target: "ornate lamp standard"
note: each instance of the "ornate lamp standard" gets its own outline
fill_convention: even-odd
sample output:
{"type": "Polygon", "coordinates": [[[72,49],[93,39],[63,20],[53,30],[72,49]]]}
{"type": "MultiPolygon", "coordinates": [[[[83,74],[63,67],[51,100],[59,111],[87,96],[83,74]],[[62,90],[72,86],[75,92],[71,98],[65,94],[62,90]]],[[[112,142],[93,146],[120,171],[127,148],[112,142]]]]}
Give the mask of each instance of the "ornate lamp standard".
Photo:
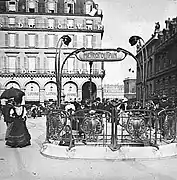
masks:
{"type": "Polygon", "coordinates": [[[68,46],[71,41],[71,38],[67,35],[62,35],[64,36],[60,37],[57,43],[56,48],[55,63],[55,73],[56,77],[57,93],[57,104],[60,108],[61,98],[61,90],[62,84],[61,86],[60,75],[61,77],[60,72],[61,74],[60,69],[60,62],[61,64],[60,60],[61,48],[63,44],[67,45],[68,46]]]}
{"type": "MultiPolygon", "coordinates": [[[[143,65],[142,72],[141,77],[142,75],[142,94],[143,98],[142,96],[143,103],[143,107],[145,106],[146,92],[146,80],[145,76],[146,72],[145,67],[145,58],[147,58],[147,50],[146,45],[144,46],[144,50],[143,49],[143,48],[141,48],[142,58],[142,62],[143,60],[142,65],[143,65]],[[144,51],[145,50],[145,53],[144,55],[144,51]]],[[[143,39],[139,36],[133,36],[129,38],[129,42],[131,45],[132,46],[136,45],[138,42],[140,45],[141,47],[141,41],[142,41],[144,45],[145,43],[143,39]]],[[[147,69],[147,65],[146,63],[146,67],[147,69]]]]}

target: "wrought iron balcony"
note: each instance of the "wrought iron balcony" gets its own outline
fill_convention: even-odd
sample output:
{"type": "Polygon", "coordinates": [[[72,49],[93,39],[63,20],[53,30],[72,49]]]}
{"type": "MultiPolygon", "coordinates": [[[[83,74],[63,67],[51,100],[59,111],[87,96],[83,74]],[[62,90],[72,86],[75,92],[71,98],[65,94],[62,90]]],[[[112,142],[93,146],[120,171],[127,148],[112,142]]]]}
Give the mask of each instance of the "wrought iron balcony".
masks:
{"type": "Polygon", "coordinates": [[[6,23],[0,24],[0,29],[30,29],[31,31],[35,30],[40,30],[42,29],[47,31],[51,30],[49,31],[73,31],[77,32],[80,31],[84,32],[91,31],[96,31],[103,32],[104,30],[104,26],[100,24],[89,25],[82,23],[73,24],[72,26],[71,26],[66,23],[62,22],[56,25],[51,25],[53,26],[48,25],[45,23],[40,23],[30,24],[18,22],[14,24],[10,24],[6,23]]]}
{"type": "MultiPolygon", "coordinates": [[[[18,77],[55,77],[55,72],[54,70],[44,69],[26,70],[10,68],[2,68],[4,69],[0,70],[0,77],[13,77],[11,78],[18,77]]],[[[88,70],[84,70],[78,69],[73,70],[63,69],[62,74],[63,77],[81,77],[79,78],[85,77],[89,77],[90,75],[88,70]]],[[[99,77],[103,78],[105,75],[104,70],[101,70],[96,69],[92,70],[92,77],[99,77]]]]}

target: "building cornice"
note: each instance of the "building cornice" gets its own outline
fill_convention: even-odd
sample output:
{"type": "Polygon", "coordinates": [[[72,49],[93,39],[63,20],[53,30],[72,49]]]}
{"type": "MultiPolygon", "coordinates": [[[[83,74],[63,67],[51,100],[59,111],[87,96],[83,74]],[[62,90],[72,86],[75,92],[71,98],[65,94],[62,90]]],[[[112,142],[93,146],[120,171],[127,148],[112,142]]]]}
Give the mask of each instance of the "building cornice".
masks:
{"type": "Polygon", "coordinates": [[[28,16],[29,14],[29,16],[33,15],[33,16],[37,15],[42,16],[60,16],[64,17],[62,16],[67,17],[67,16],[70,17],[79,17],[94,18],[99,18],[97,17],[102,18],[103,16],[104,15],[99,15],[97,14],[93,16],[91,16],[87,14],[76,14],[60,13],[51,13],[53,14],[49,13],[42,13],[34,12],[36,13],[24,12],[0,12],[0,14],[9,15],[23,15],[28,16]]]}
{"type": "Polygon", "coordinates": [[[52,29],[44,28],[26,28],[22,27],[22,28],[15,27],[11,28],[7,27],[1,27],[0,30],[3,31],[31,31],[35,32],[33,31],[42,32],[74,32],[89,33],[102,33],[103,35],[104,29],[105,28],[99,29],[94,29],[90,30],[86,29],[62,29],[64,28],[60,29],[56,28],[52,29]]]}
{"type": "MultiPolygon", "coordinates": [[[[55,74],[43,73],[0,73],[0,77],[5,78],[26,78],[30,77],[31,78],[51,78],[55,77],[55,74]]],[[[90,74],[82,73],[81,74],[79,73],[71,74],[67,73],[63,73],[62,77],[65,78],[89,78],[90,76],[90,74]]],[[[103,78],[103,75],[101,74],[92,74],[91,77],[94,78],[103,78]]]]}

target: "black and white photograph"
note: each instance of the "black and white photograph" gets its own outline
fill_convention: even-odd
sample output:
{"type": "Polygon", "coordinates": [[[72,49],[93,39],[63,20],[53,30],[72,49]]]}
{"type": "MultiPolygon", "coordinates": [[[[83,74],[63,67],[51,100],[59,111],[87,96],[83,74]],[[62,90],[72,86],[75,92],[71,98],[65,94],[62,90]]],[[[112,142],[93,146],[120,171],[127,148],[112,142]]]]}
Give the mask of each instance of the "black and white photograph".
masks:
{"type": "Polygon", "coordinates": [[[177,180],[177,175],[177,0],[0,0],[0,180],[177,180]]]}

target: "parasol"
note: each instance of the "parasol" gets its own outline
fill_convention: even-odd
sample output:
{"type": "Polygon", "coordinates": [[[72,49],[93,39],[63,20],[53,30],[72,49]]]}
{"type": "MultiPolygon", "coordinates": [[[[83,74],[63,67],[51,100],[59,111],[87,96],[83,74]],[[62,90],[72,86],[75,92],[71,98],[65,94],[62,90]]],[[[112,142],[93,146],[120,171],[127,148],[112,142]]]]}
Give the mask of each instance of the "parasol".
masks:
{"type": "Polygon", "coordinates": [[[25,93],[19,89],[11,87],[10,89],[7,89],[1,94],[0,99],[8,99],[13,98],[18,96],[22,96],[20,97],[25,96],[25,93]]]}

